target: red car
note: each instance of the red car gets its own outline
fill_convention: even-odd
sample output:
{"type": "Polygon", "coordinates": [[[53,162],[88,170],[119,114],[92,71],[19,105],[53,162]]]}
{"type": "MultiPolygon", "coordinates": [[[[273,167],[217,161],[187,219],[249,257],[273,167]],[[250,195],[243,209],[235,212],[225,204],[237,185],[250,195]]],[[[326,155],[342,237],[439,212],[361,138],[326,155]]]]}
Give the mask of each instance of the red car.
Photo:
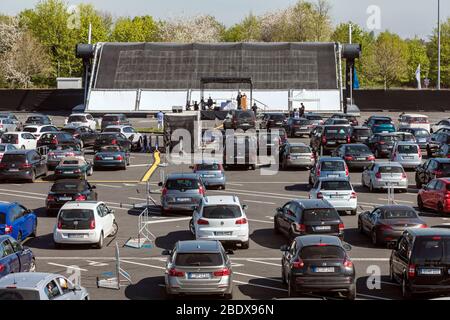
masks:
{"type": "Polygon", "coordinates": [[[418,196],[417,200],[419,209],[432,209],[437,211],[440,213],[450,213],[450,178],[440,178],[432,180],[420,190],[418,196]]]}

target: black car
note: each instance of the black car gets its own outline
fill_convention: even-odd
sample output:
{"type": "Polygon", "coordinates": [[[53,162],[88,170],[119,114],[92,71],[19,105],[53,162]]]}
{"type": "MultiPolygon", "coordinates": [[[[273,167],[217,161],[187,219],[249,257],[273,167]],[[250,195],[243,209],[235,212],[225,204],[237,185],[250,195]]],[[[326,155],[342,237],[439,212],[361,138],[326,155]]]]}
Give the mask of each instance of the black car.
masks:
{"type": "Polygon", "coordinates": [[[124,114],[107,114],[102,117],[101,126],[101,131],[107,127],[107,126],[116,125],[129,125],[130,123],[129,121],[124,114]]]}
{"type": "Polygon", "coordinates": [[[367,144],[371,150],[374,154],[376,158],[389,157],[393,148],[395,143],[400,139],[395,133],[376,133],[368,140],[367,144]]]}
{"type": "Polygon", "coordinates": [[[71,201],[98,201],[98,196],[96,192],[95,193],[96,186],[90,185],[89,182],[83,179],[61,179],[54,182],[48,194],[46,201],[46,209],[48,214],[52,213],[56,214],[59,210],[66,202],[71,201]]]}
{"type": "Polygon", "coordinates": [[[285,128],[286,132],[289,137],[294,137],[309,136],[310,133],[314,127],[313,121],[305,118],[294,118],[290,117],[287,121],[285,128]]]}
{"type": "Polygon", "coordinates": [[[54,133],[45,133],[41,135],[37,142],[37,147],[41,147],[46,146],[50,148],[60,145],[75,145],[81,148],[82,144],[81,140],[80,140],[65,132],[56,132],[54,133]]]}
{"type": "Polygon", "coordinates": [[[33,183],[38,176],[46,176],[48,172],[46,157],[33,150],[15,150],[13,151],[9,151],[4,154],[0,164],[0,181],[11,180],[27,180],[33,183]]]}
{"type": "Polygon", "coordinates": [[[82,147],[93,146],[98,135],[98,133],[90,128],[85,126],[81,126],[81,127],[72,128],[70,127],[61,129],[62,132],[66,132],[72,135],[73,137],[82,141],[82,147]]]}
{"type": "Polygon", "coordinates": [[[35,115],[30,115],[25,122],[24,126],[29,125],[51,125],[52,123],[51,119],[46,115],[38,114],[33,114],[35,115]]]}
{"type": "Polygon", "coordinates": [[[358,126],[359,124],[356,116],[355,115],[340,113],[335,113],[337,114],[333,114],[330,118],[339,119],[347,119],[352,126],[358,126]]]}
{"type": "Polygon", "coordinates": [[[232,129],[236,130],[239,129],[246,130],[251,129],[255,129],[256,121],[256,117],[253,111],[249,110],[232,110],[225,120],[223,124],[225,129],[232,129]]]}
{"type": "Polygon", "coordinates": [[[448,144],[450,144],[450,132],[438,132],[433,134],[432,134],[427,144],[426,145],[426,149],[428,158],[430,158],[434,156],[439,149],[441,145],[448,144]]]}
{"type": "Polygon", "coordinates": [[[104,146],[113,145],[117,145],[125,152],[130,152],[132,147],[132,142],[126,138],[124,134],[118,133],[102,133],[97,136],[97,137],[94,144],[94,152],[96,152],[100,151],[101,147],[104,146]]]}
{"type": "Polygon", "coordinates": [[[288,297],[294,297],[301,293],[343,292],[348,300],[354,300],[356,296],[355,269],[354,265],[347,253],[351,248],[348,244],[343,244],[339,238],[333,236],[317,235],[300,236],[293,240],[290,246],[285,245],[279,249],[283,252],[282,259],[282,280],[288,287],[288,297]]]}
{"type": "Polygon", "coordinates": [[[337,211],[327,200],[294,200],[287,203],[282,207],[277,209],[274,218],[274,232],[283,234],[291,240],[299,236],[311,234],[318,235],[333,235],[343,239],[344,235],[344,225],[337,211]]]}
{"type": "Polygon", "coordinates": [[[450,293],[450,260],[450,230],[443,228],[436,228],[414,229],[411,228],[406,230],[397,242],[388,246],[393,249],[390,259],[390,280],[400,283],[403,297],[407,299],[418,293],[446,294],[450,293]]]}
{"type": "Polygon", "coordinates": [[[372,210],[361,213],[358,217],[358,229],[361,234],[366,234],[370,236],[373,245],[375,246],[397,240],[407,228],[426,228],[427,226],[426,222],[419,217],[417,213],[412,207],[403,205],[387,205],[383,206],[377,207],[372,210]]]}
{"type": "Polygon", "coordinates": [[[370,128],[366,127],[362,127],[357,126],[353,127],[352,126],[351,135],[351,142],[354,143],[367,143],[368,139],[372,136],[372,132],[370,128]]]}
{"type": "Polygon", "coordinates": [[[423,186],[428,184],[432,180],[436,178],[450,177],[450,159],[446,158],[436,158],[432,159],[429,159],[421,165],[416,168],[415,178],[416,186],[419,190],[423,186]]]}
{"type": "Polygon", "coordinates": [[[351,139],[351,125],[331,125],[329,126],[319,126],[314,129],[311,133],[311,138],[310,142],[311,146],[316,152],[320,152],[321,149],[324,155],[331,153],[331,151],[343,144],[350,143],[351,139]]]}
{"type": "Polygon", "coordinates": [[[349,169],[355,168],[360,169],[367,167],[374,163],[375,159],[373,154],[366,144],[345,144],[342,145],[332,152],[332,156],[337,157],[344,159],[349,169]]]}
{"type": "Polygon", "coordinates": [[[268,113],[266,114],[265,114],[260,125],[260,128],[263,129],[278,128],[283,127],[285,126],[287,121],[286,116],[284,113],[268,113]]]}

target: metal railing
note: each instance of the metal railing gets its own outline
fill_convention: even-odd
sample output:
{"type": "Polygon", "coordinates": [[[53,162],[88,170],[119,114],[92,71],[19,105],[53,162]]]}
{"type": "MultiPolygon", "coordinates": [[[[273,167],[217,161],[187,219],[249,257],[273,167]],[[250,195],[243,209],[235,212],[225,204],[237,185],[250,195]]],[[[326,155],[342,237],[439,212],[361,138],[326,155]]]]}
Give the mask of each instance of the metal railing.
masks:
{"type": "Polygon", "coordinates": [[[156,238],[154,234],[149,230],[149,223],[152,219],[150,218],[150,214],[149,209],[150,203],[151,201],[156,208],[158,206],[154,200],[149,194],[149,192],[147,192],[147,205],[145,209],[139,214],[138,219],[138,228],[137,241],[138,247],[142,247],[143,243],[144,245],[146,241],[151,242],[153,241],[151,240],[156,238]]]}

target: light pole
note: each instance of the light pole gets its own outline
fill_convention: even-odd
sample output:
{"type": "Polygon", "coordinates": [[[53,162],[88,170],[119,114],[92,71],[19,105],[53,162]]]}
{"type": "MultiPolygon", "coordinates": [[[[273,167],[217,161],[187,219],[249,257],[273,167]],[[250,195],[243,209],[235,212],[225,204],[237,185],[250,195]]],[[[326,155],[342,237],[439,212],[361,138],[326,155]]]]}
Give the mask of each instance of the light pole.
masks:
{"type": "Polygon", "coordinates": [[[440,90],[441,88],[441,34],[440,15],[440,0],[438,0],[438,69],[437,86],[437,90],[440,90]]]}

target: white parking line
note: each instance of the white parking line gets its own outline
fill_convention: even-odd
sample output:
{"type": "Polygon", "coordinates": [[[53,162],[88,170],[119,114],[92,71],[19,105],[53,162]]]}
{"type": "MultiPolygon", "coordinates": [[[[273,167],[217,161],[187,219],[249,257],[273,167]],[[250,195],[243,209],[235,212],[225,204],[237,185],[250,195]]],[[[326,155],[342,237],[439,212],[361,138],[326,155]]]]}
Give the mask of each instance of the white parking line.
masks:
{"type": "Polygon", "coordinates": [[[88,270],[74,266],[65,265],[61,264],[54,263],[52,262],[48,262],[47,264],[55,266],[62,267],[69,269],[69,268],[71,269],[83,271],[88,272],[88,270]]]}
{"type": "Polygon", "coordinates": [[[137,164],[133,165],[129,165],[128,167],[147,167],[151,165],[152,164],[137,164]]]}
{"type": "Polygon", "coordinates": [[[166,268],[164,267],[152,265],[146,264],[135,262],[125,260],[121,259],[120,261],[124,263],[127,263],[137,265],[149,267],[159,269],[165,270],[166,268]]]}
{"type": "Polygon", "coordinates": [[[254,260],[253,259],[249,259],[246,261],[257,263],[269,265],[280,267],[281,265],[281,263],[278,264],[274,263],[267,262],[254,260]]]}
{"type": "Polygon", "coordinates": [[[18,197],[32,199],[44,200],[47,198],[43,197],[39,197],[26,195],[13,194],[9,193],[1,193],[0,191],[0,195],[4,195],[12,197],[18,197]]]}
{"type": "Polygon", "coordinates": [[[286,292],[289,290],[281,288],[280,288],[268,286],[257,284],[246,282],[241,281],[233,280],[234,283],[243,284],[252,286],[265,288],[268,289],[276,290],[286,292]]]}
{"type": "Polygon", "coordinates": [[[249,221],[263,223],[269,224],[273,224],[273,221],[258,220],[256,219],[246,219],[249,221]]]}
{"type": "Polygon", "coordinates": [[[95,185],[100,186],[112,188],[122,188],[122,186],[113,185],[101,184],[97,184],[95,185]]]}
{"type": "Polygon", "coordinates": [[[147,224],[151,224],[164,223],[169,222],[184,221],[189,220],[192,218],[190,217],[184,217],[182,218],[177,218],[161,220],[151,221],[145,223],[147,224]]]}
{"type": "Polygon", "coordinates": [[[392,300],[392,299],[381,297],[380,297],[369,295],[357,293],[357,296],[360,296],[369,298],[379,300],[392,300]]]}
{"type": "MultiPolygon", "coordinates": [[[[216,192],[233,195],[236,194],[247,195],[245,196],[259,197],[266,198],[277,199],[292,200],[293,197],[288,197],[272,196],[268,195],[256,194],[240,192],[235,192],[237,191],[232,192],[225,190],[218,190],[214,192],[216,192]]],[[[296,196],[294,197],[297,198],[305,198],[306,200],[306,197],[296,196]]]]}
{"type": "Polygon", "coordinates": [[[232,272],[235,274],[248,277],[259,279],[264,279],[269,281],[280,282],[282,283],[282,280],[278,279],[275,279],[262,276],[255,275],[251,274],[242,273],[238,272],[232,272]]]}
{"type": "MultiPolygon", "coordinates": [[[[238,189],[228,189],[230,188],[226,189],[230,191],[247,192],[252,192],[252,194],[267,195],[284,196],[286,196],[286,194],[282,194],[267,192],[257,191],[253,191],[238,189]]],[[[264,182],[261,182],[261,184],[264,184],[264,182]]]]}
{"type": "Polygon", "coordinates": [[[256,203],[265,204],[274,205],[277,203],[269,202],[257,201],[245,199],[242,199],[242,202],[247,202],[256,203]]]}

